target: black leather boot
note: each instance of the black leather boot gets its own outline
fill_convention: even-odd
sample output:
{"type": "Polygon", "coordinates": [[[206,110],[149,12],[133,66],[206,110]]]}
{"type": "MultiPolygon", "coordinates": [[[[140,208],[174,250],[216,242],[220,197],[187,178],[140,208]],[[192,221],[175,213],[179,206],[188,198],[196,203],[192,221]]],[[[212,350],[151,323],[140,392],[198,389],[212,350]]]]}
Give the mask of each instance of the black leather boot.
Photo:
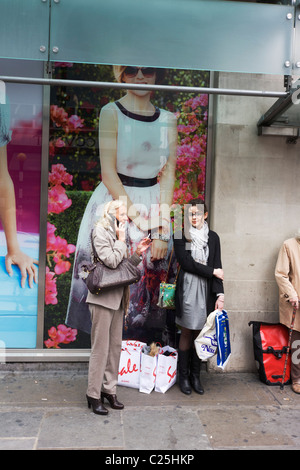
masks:
{"type": "Polygon", "coordinates": [[[117,397],[114,393],[114,395],[103,392],[101,392],[101,399],[102,403],[104,403],[104,399],[108,399],[107,400],[112,408],[115,409],[120,410],[124,408],[124,405],[117,400],[117,397]]]}
{"type": "Polygon", "coordinates": [[[187,395],[190,395],[192,391],[189,376],[190,354],[190,350],[186,351],[178,350],[178,359],[179,381],[179,385],[181,392],[187,395]]]}
{"type": "Polygon", "coordinates": [[[204,394],[204,390],[200,380],[200,376],[201,360],[198,356],[196,350],[193,348],[191,352],[190,374],[190,378],[191,384],[196,393],[200,394],[204,394]]]}
{"type": "Polygon", "coordinates": [[[87,394],[86,396],[88,405],[88,409],[92,407],[93,412],[96,414],[102,415],[106,415],[108,414],[108,410],[103,406],[101,400],[90,397],[87,394]]]}

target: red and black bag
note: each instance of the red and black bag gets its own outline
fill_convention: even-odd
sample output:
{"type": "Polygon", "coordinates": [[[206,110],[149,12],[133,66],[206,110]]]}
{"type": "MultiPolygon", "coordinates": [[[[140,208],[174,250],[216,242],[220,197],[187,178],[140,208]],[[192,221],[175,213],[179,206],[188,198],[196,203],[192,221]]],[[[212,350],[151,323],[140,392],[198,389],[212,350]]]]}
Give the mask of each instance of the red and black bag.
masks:
{"type": "MultiPolygon", "coordinates": [[[[288,349],[289,331],[287,327],[281,324],[274,324],[256,321],[250,321],[248,326],[253,325],[253,339],[254,357],[257,362],[259,377],[262,382],[268,385],[282,385],[282,381],[285,367],[286,354],[288,349]]],[[[290,384],[291,359],[289,355],[286,367],[284,385],[290,384]]]]}

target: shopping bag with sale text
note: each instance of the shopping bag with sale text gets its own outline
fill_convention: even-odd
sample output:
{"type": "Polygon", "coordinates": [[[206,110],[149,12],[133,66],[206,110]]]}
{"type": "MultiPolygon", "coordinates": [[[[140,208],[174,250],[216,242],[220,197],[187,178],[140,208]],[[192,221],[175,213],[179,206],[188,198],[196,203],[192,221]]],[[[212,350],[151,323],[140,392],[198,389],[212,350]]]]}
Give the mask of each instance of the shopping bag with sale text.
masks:
{"type": "Polygon", "coordinates": [[[118,385],[130,387],[139,389],[140,383],[140,370],[141,354],[141,350],[145,343],[140,342],[132,340],[122,341],[122,347],[119,364],[118,377],[118,385]]]}
{"type": "Polygon", "coordinates": [[[158,355],[156,376],[155,391],[162,393],[165,393],[168,389],[172,387],[176,381],[178,355],[177,351],[169,346],[165,346],[160,350],[160,354],[158,355]]]}

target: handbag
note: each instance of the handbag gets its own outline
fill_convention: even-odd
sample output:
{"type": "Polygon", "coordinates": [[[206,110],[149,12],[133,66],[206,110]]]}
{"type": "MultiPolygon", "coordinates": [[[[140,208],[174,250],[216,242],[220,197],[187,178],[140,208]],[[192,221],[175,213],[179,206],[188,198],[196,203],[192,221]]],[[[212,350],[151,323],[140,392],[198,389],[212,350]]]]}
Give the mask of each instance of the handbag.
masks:
{"type": "Polygon", "coordinates": [[[180,270],[180,267],[178,268],[176,276],[174,283],[167,283],[168,275],[172,258],[174,250],[174,246],[171,255],[165,281],[161,281],[159,288],[159,297],[157,305],[158,307],[163,308],[174,310],[175,308],[175,295],[177,278],[180,270]]]}
{"type": "Polygon", "coordinates": [[[257,363],[259,378],[262,382],[268,385],[282,385],[282,379],[286,377],[284,384],[290,384],[290,379],[291,359],[289,355],[285,371],[285,363],[288,349],[289,331],[285,325],[278,323],[273,324],[271,323],[256,321],[250,321],[248,324],[253,326],[253,340],[254,358],[257,363]]]}
{"type": "Polygon", "coordinates": [[[93,263],[82,266],[84,272],[81,275],[85,282],[89,291],[93,294],[98,295],[102,290],[109,289],[116,287],[126,286],[138,282],[141,277],[141,272],[137,266],[130,262],[130,259],[124,258],[116,268],[111,268],[105,265],[98,257],[94,246],[93,240],[92,238],[93,259],[93,263]]]}

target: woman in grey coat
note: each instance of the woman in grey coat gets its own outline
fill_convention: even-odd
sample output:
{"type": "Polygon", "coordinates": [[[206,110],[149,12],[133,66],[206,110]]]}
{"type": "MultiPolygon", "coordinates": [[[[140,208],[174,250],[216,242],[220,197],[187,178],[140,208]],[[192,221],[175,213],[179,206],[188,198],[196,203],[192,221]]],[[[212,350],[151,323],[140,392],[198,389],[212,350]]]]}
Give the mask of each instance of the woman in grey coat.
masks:
{"type": "MultiPolygon", "coordinates": [[[[109,412],[103,405],[105,398],[113,409],[123,409],[124,405],[117,400],[116,389],[118,378],[118,368],[121,350],[123,322],[123,313],[127,311],[129,303],[129,286],[124,287],[120,286],[102,291],[97,296],[88,292],[87,300],[92,318],[91,342],[91,352],[89,366],[87,397],[88,406],[92,408],[94,413],[104,415],[109,412]]],[[[125,227],[127,219],[127,209],[122,200],[112,200],[105,206],[103,215],[96,225],[93,231],[93,243],[99,259],[107,266],[115,269],[127,254],[127,249],[125,241],[125,227]]],[[[135,253],[131,256],[130,261],[137,266],[140,262],[142,253],[146,251],[151,242],[149,238],[145,238],[138,245],[135,253]]]]}

